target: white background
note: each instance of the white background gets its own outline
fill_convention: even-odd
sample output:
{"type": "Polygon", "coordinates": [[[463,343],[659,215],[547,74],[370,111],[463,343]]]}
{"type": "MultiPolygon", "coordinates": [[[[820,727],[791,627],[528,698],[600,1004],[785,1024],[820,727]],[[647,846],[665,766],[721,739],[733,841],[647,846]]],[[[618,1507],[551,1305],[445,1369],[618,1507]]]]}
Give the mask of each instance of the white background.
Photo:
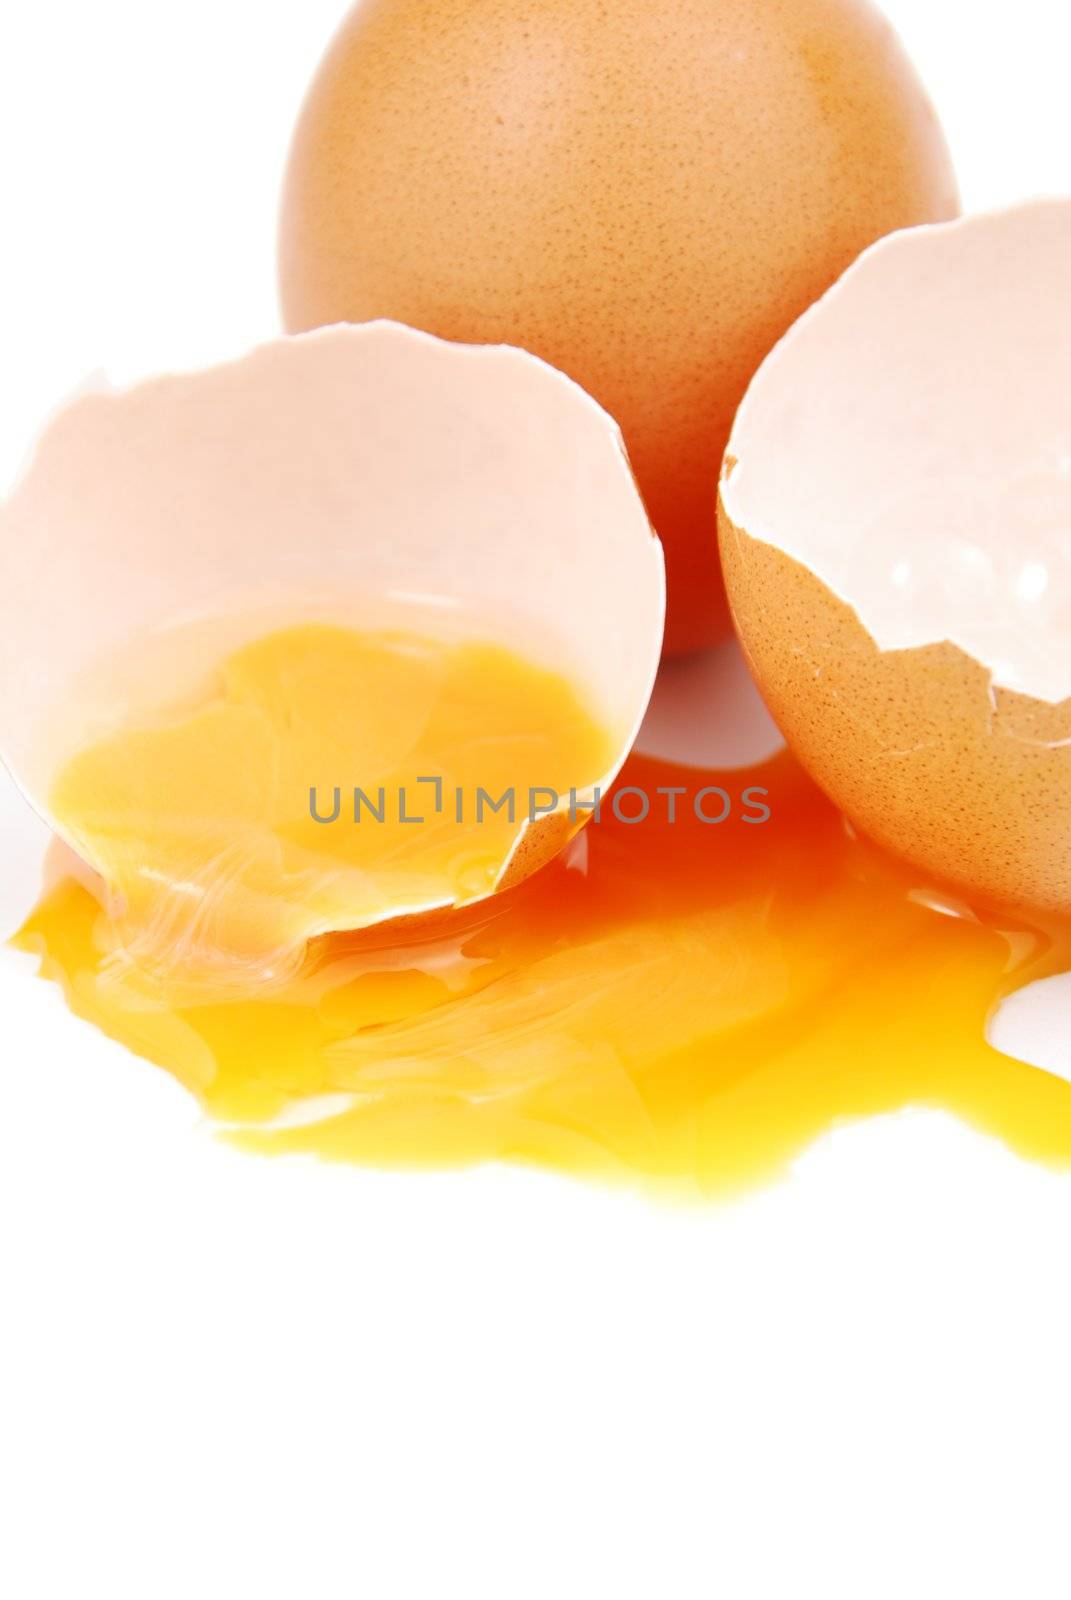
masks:
{"type": "MultiPolygon", "coordinates": [[[[807,1155],[784,1184],[733,1206],[689,1213],[520,1171],[404,1177],[243,1158],[217,1146],[180,1089],[69,1018],[55,992],[9,955],[0,960],[0,1228],[0,1589],[15,1600],[150,1597],[567,1597],[1003,1597],[1038,1600],[1071,1595],[1068,1506],[1071,1489],[1071,1179],[1032,1168],[942,1116],[913,1113],[835,1133],[807,1155]]],[[[44,412],[96,367],[119,379],[234,353],[275,329],[274,226],[280,172],[299,98],[340,12],[338,0],[187,0],[175,7],[135,0],[8,5],[0,29],[0,478],[8,481],[44,412]]],[[[888,0],[944,116],[969,208],[1071,189],[1070,21],[1064,0],[1021,0],[1011,9],[962,0],[888,0]]],[[[0,790],[4,927],[9,928],[36,888],[39,836],[7,788],[0,790]]]]}

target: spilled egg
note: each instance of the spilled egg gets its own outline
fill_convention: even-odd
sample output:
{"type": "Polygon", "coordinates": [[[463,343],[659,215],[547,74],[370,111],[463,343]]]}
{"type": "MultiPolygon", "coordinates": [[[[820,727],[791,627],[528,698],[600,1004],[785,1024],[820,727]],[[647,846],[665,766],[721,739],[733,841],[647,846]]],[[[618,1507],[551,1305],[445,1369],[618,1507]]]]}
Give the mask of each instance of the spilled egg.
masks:
{"type": "Polygon", "coordinates": [[[0,670],[11,706],[1,737],[6,759],[26,792],[68,845],[107,883],[119,943],[132,964],[219,981],[268,978],[299,960],[310,938],[475,900],[532,872],[588,819],[593,791],[611,784],[634,738],[652,686],[663,630],[663,565],[613,422],[570,381],[522,351],[455,346],[392,324],[372,324],[279,340],[226,367],[78,399],[52,422],[0,520],[2,575],[21,603],[0,649],[0,670]]]}
{"type": "Polygon", "coordinates": [[[985,1035],[1001,998],[1071,967],[1071,922],[1051,912],[967,899],[853,829],[789,751],[738,769],[629,755],[661,649],[660,559],[613,423],[568,380],[518,351],[456,347],[391,325],[285,339],[228,368],[77,401],[52,423],[3,519],[5,557],[22,589],[21,696],[5,736],[7,757],[58,830],[41,898],[16,939],[79,1017],[180,1080],[240,1148],[387,1165],[457,1165],[501,1159],[683,1195],[723,1194],[779,1173],[809,1140],[840,1121],[918,1104],[944,1106],[1037,1159],[1071,1161],[1071,1084],[1007,1058],[985,1035]],[[25,663],[44,637],[57,640],[31,681],[25,663]]]}
{"type": "MultiPolygon", "coordinates": [[[[837,421],[836,379],[861,357],[857,337],[813,357],[806,394],[827,427],[814,490],[777,500],[776,460],[789,470],[801,390],[763,372],[742,413],[723,487],[730,589],[756,675],[793,746],[747,767],[699,766],[640,755],[633,744],[654,683],[663,626],[662,563],[615,424],[569,379],[516,349],[454,346],[398,326],[372,323],[283,339],[226,368],[80,399],[54,419],[0,521],[0,559],[20,604],[1,648],[5,759],[57,833],[41,898],[14,941],[63,992],[73,1012],[186,1085],[224,1136],[247,1150],[396,1165],[520,1161],[678,1194],[718,1195],[778,1174],[816,1135],[846,1120],[918,1104],[944,1107],[1038,1160],[1071,1162],[1071,1084],[1002,1054],[990,1018],[1006,998],[1071,969],[1071,917],[1060,895],[1060,855],[1035,854],[1036,876],[1011,895],[907,837],[882,839],[817,760],[768,666],[825,646],[809,621],[732,558],[786,527],[806,546],[807,507],[833,509],[846,482],[877,482],[837,421]],[[792,507],[788,525],[751,507],[792,507]]],[[[922,671],[908,704],[935,690],[930,759],[962,757],[961,723],[942,724],[941,672],[922,671]]],[[[993,245],[983,225],[909,236],[874,253],[917,252],[944,238],[993,245]]],[[[919,449],[899,459],[904,494],[929,463],[940,482],[944,458],[919,449]]],[[[869,708],[860,671],[852,730],[898,714],[897,703],[869,708]]],[[[910,556],[923,579],[940,552],[921,518],[910,556]]],[[[1017,691],[1041,689],[1038,662],[1023,645],[1017,691]]],[[[804,714],[837,661],[796,689],[804,714]]],[[[872,623],[896,660],[857,584],[854,627],[872,623]]],[[[1027,251],[1058,261],[1062,227],[1027,251]]],[[[1009,615],[1003,643],[1024,645],[1018,621],[1009,615]]],[[[825,309],[854,299],[849,278],[825,309]]],[[[844,770],[867,772],[849,749],[844,770]]]]}
{"type": "Polygon", "coordinates": [[[1005,996],[1071,967],[1071,922],[997,908],[969,909],[912,869],[846,829],[840,814],[787,753],[753,768],[714,771],[632,755],[611,798],[559,856],[511,889],[461,909],[312,941],[300,967],[273,984],[184,993],[172,983],[132,986],[115,957],[116,928],[102,881],[76,870],[64,846],[53,852],[46,890],[15,941],[63,991],[74,1013],[172,1075],[196,1096],[224,1137],[244,1150],[404,1168],[510,1161],[680,1198],[721,1196],[778,1176],[820,1134],[851,1120],[918,1106],[945,1109],[1030,1158],[1065,1167],[1071,1160],[1071,1083],[1003,1055],[986,1037],[987,1020],[1005,996]]]}

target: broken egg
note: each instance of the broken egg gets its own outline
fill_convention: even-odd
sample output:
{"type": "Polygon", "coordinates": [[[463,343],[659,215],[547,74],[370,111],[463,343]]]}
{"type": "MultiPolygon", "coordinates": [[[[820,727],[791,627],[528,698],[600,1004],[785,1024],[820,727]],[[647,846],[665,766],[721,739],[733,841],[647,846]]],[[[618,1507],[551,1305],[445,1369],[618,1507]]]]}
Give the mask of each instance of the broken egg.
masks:
{"type": "Polygon", "coordinates": [[[227,366],[77,398],[45,430],[25,477],[0,513],[0,579],[9,598],[9,624],[0,643],[3,757],[35,806],[107,886],[115,958],[132,958],[141,971],[275,976],[295,966],[309,938],[480,899],[534,871],[584,825],[592,798],[614,779],[647,706],[662,642],[664,568],[614,423],[580,388],[533,356],[511,348],[455,346],[395,324],[378,323],[280,339],[227,366]]]}
{"type": "Polygon", "coordinates": [[[875,245],[787,334],[756,375],[735,422],[721,484],[721,553],[732,610],[752,670],[773,715],[809,772],[861,830],[913,863],[977,896],[1063,913],[1071,912],[1071,202],[1057,199],[945,225],[905,231],[875,245]]]}
{"type": "MultiPolygon", "coordinates": [[[[81,1018],[187,1085],[222,1134],[243,1148],[391,1165],[453,1166],[503,1159],[689,1194],[728,1193],[778,1172],[819,1133],[850,1119],[921,1103],[947,1108],[1036,1159],[1065,1165],[1071,1152],[1071,1091],[1061,1078],[1020,1068],[986,1040],[986,1023],[999,1001],[1068,967],[1071,927],[1037,913],[976,910],[852,830],[786,750],[753,766],[711,767],[632,754],[590,823],[536,873],[528,869],[578,825],[567,806],[527,827],[523,860],[507,814],[457,818],[452,798],[476,784],[577,783],[613,765],[646,696],[658,651],[660,611],[649,608],[659,560],[610,422],[565,380],[518,352],[468,351],[383,328],[342,330],[267,348],[236,367],[103,400],[58,420],[4,525],[5,551],[20,550],[22,657],[8,656],[8,685],[50,706],[33,673],[16,683],[13,661],[47,671],[47,642],[73,656],[84,611],[96,630],[93,672],[68,674],[75,737],[43,772],[48,809],[96,873],[54,843],[42,896],[15,939],[81,1018]],[[386,815],[355,814],[343,770],[386,815]],[[45,555],[57,604],[55,625],[33,568],[45,555]],[[399,918],[433,893],[445,909],[399,918]],[[222,569],[232,602],[212,587],[222,569]]],[[[734,712],[713,712],[723,737],[734,712]]]]}

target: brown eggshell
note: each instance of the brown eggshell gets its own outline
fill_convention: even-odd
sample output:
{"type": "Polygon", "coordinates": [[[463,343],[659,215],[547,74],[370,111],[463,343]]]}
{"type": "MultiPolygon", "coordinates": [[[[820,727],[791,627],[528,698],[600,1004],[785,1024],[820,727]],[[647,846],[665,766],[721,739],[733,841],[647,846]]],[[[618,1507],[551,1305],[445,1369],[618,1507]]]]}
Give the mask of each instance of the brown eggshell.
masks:
{"type": "Polygon", "coordinates": [[[621,424],[641,491],[666,549],[669,590],[667,646],[678,651],[707,643],[729,631],[714,534],[717,473],[733,414],[752,373],[776,339],[867,245],[890,230],[956,213],[955,185],[942,135],[912,67],[883,17],[861,0],[380,0],[358,6],[335,39],[311,90],[294,140],[281,224],[281,285],[286,324],[292,330],[386,315],[459,341],[520,344],[579,380],[621,424]]]}
{"type": "Polygon", "coordinates": [[[734,617],[750,667],[773,716],[808,771],[862,831],[931,874],[985,897],[1071,913],[1071,698],[1053,706],[1007,690],[991,690],[989,671],[951,643],[882,652],[853,609],[801,563],[733,525],[723,508],[720,515],[722,562],[734,617]]]}
{"type": "Polygon", "coordinates": [[[896,236],[877,245],[792,329],[756,375],[734,427],[721,485],[720,547],[733,617],[753,674],[777,723],[808,770],[859,828],[924,871],[980,897],[1071,914],[1071,411],[1071,202],[1056,201],[896,236]]]}

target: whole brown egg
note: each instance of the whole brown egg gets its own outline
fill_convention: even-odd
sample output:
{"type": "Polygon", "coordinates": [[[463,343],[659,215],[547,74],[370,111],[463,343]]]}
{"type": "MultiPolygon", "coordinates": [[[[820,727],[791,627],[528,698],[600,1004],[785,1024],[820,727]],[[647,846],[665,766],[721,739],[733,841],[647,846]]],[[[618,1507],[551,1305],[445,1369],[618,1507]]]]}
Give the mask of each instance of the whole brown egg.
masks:
{"type": "Polygon", "coordinates": [[[668,649],[683,650],[711,642],[729,628],[717,557],[715,514],[719,467],[733,416],[752,373],[781,334],[869,243],[893,229],[954,216],[957,193],[944,139],[914,71],[886,20],[864,0],[364,0],[344,23],[312,86],[293,142],[280,229],[284,317],[290,330],[387,316],[453,340],[519,344],[570,374],[618,419],[654,525],[665,544],[669,587],[668,649]]]}

